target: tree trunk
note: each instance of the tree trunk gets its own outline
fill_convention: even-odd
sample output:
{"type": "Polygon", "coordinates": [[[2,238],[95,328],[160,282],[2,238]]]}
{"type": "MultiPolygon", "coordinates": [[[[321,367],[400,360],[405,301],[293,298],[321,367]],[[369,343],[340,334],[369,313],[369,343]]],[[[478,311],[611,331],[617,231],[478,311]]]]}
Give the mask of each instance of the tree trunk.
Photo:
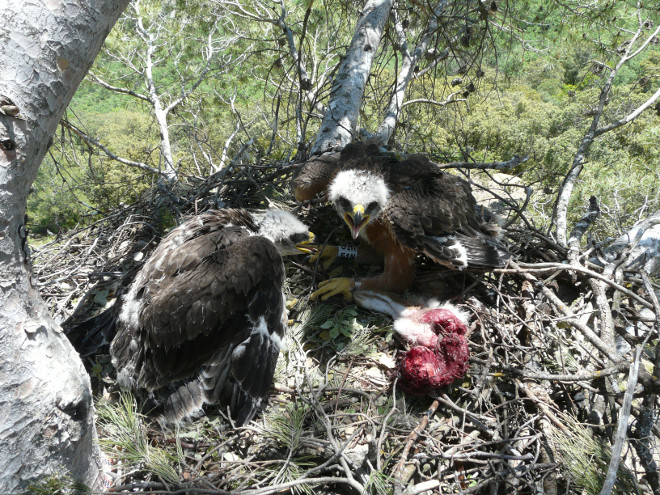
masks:
{"type": "Polygon", "coordinates": [[[0,93],[2,109],[0,133],[0,439],[0,493],[11,493],[46,475],[67,474],[89,485],[96,485],[99,474],[98,463],[99,451],[94,427],[90,383],[79,357],[58,326],[50,317],[46,306],[31,281],[31,270],[26,243],[25,216],[27,195],[59,121],[80,82],[89,69],[104,39],[129,0],[22,0],[18,2],[4,2],[0,27],[0,93]]]}
{"type": "Polygon", "coordinates": [[[382,33],[388,17],[393,0],[367,0],[364,7],[362,16],[357,24],[354,37],[344,59],[341,63],[332,85],[330,101],[327,108],[316,140],[311,150],[311,154],[320,154],[328,151],[341,149],[351,141],[354,135],[366,85],[370,74],[373,61],[379,47],[382,33]]]}
{"type": "Polygon", "coordinates": [[[144,28],[141,16],[136,6],[136,11],[138,15],[138,29],[147,45],[145,64],[145,81],[149,94],[149,100],[153,108],[154,114],[159,127],[160,135],[160,144],[161,156],[164,162],[161,168],[165,177],[171,182],[176,179],[176,172],[174,168],[168,124],[167,119],[167,113],[164,109],[160,98],[156,89],[153,72],[153,55],[156,48],[154,38],[144,28]]]}
{"type": "Polygon", "coordinates": [[[439,0],[429,18],[427,27],[415,49],[411,53],[408,48],[405,30],[398,18],[395,23],[395,29],[399,42],[399,49],[402,59],[401,66],[384,118],[376,132],[375,141],[380,144],[385,145],[392,139],[403,105],[407,88],[414,75],[415,67],[419,60],[427,50],[434,34],[438,28],[438,19],[447,6],[447,0],[439,0]]]}

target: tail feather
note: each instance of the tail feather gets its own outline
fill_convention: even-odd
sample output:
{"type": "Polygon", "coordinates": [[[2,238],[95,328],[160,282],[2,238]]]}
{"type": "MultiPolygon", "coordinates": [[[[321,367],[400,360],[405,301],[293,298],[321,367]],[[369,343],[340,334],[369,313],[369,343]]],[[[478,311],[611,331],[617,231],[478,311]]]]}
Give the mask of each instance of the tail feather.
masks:
{"type": "Polygon", "coordinates": [[[201,409],[204,403],[204,395],[199,380],[196,379],[181,385],[171,394],[165,399],[164,408],[164,413],[165,417],[169,423],[177,423],[198,413],[201,409]]]}
{"type": "Polygon", "coordinates": [[[504,266],[511,257],[511,256],[504,246],[493,238],[460,236],[459,234],[458,240],[465,248],[468,254],[468,266],[479,268],[495,268],[504,266]]]}

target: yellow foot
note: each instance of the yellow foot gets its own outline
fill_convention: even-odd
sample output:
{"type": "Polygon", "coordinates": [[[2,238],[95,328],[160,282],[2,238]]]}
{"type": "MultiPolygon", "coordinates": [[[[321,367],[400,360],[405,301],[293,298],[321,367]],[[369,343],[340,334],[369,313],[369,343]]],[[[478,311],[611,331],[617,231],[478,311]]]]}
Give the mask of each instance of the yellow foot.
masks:
{"type": "Polygon", "coordinates": [[[311,294],[310,299],[315,300],[320,296],[323,301],[335,295],[342,294],[345,300],[348,302],[352,301],[352,291],[355,286],[355,279],[344,277],[339,278],[334,278],[320,282],[317,290],[311,294]]]}
{"type": "Polygon", "coordinates": [[[321,250],[310,256],[310,264],[315,265],[318,259],[326,271],[338,256],[338,246],[325,245],[321,250]]]}
{"type": "Polygon", "coordinates": [[[297,298],[293,298],[295,299],[287,300],[285,304],[285,308],[288,310],[291,310],[297,304],[299,300],[297,298]]]}

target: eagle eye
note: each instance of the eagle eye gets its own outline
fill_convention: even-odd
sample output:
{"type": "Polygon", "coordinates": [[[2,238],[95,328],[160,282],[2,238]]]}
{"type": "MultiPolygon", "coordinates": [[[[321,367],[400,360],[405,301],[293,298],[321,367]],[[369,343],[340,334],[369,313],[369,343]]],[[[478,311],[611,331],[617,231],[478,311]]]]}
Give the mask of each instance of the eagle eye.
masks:
{"type": "Polygon", "coordinates": [[[351,209],[351,202],[347,199],[345,197],[341,197],[338,199],[338,203],[341,208],[345,210],[351,209]]]}
{"type": "Polygon", "coordinates": [[[305,233],[295,233],[290,236],[289,240],[294,244],[296,244],[305,241],[309,239],[309,235],[305,233]]]}

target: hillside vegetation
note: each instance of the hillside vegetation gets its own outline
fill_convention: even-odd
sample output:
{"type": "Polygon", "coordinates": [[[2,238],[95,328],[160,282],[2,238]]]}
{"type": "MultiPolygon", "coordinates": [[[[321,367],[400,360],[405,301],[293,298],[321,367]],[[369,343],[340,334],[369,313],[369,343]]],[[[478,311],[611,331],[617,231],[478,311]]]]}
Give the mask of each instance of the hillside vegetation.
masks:
{"type": "MultiPolygon", "coordinates": [[[[428,152],[438,161],[505,161],[518,154],[530,157],[515,173],[534,188],[533,200],[539,204],[540,224],[547,220],[554,192],[568,170],[577,147],[590,122],[602,82],[603,64],[613,65],[626,33],[620,31],[620,20],[629,15],[628,25],[634,26],[634,9],[624,3],[609,2],[589,15],[573,16],[558,4],[543,2],[515,2],[502,17],[511,23],[510,31],[479,33],[462,42],[467,50],[478,44],[480,59],[468,58],[461,67],[460,58],[421,71],[411,84],[408,100],[454,101],[443,106],[415,102],[405,107],[393,145],[404,152],[428,152]]],[[[215,2],[149,2],[139,3],[146,27],[157,36],[157,61],[152,77],[165,106],[191,88],[205,69],[204,78],[168,118],[173,159],[181,177],[206,177],[220,168],[246,147],[240,163],[295,160],[299,151],[294,120],[297,93],[291,81],[282,33],[270,24],[227,14],[215,2]],[[220,40],[212,59],[206,61],[205,44],[211,35],[220,40]]],[[[106,42],[106,49],[71,103],[66,119],[116,156],[163,170],[159,130],[151,104],[126,92],[147,93],[143,71],[144,47],[135,28],[135,13],[128,12],[106,42]],[[123,92],[116,92],[99,85],[97,78],[123,92]]],[[[32,233],[60,232],[91,221],[99,214],[108,214],[121,203],[131,204],[158,179],[156,175],[110,159],[106,153],[63,127],[39,173],[29,205],[32,233]]],[[[653,185],[658,179],[660,120],[659,110],[645,112],[635,122],[594,143],[571,205],[576,215],[582,212],[590,195],[597,195],[606,213],[607,230],[610,234],[658,207],[658,194],[653,185]]],[[[656,40],[654,46],[629,62],[614,82],[607,119],[621,118],[648,98],[657,88],[660,51],[656,40]]],[[[334,10],[324,3],[312,3],[306,29],[316,35],[309,57],[319,64],[336,64],[342,52],[329,51],[325,23],[330,24],[338,48],[349,42],[352,24],[343,20],[356,13],[351,3],[334,10]]],[[[361,127],[372,130],[377,123],[397,67],[393,52],[382,49],[364,99],[361,127]]],[[[303,142],[312,140],[318,128],[320,113],[311,105],[303,142]]],[[[299,31],[304,6],[288,5],[288,24],[299,31]]]]}

